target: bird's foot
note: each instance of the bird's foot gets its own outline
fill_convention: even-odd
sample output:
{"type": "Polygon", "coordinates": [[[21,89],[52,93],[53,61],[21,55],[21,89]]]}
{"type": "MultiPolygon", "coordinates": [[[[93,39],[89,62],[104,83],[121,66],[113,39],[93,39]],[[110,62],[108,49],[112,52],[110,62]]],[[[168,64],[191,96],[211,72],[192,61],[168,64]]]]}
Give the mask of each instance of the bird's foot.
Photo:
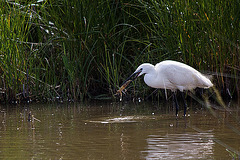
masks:
{"type": "Polygon", "coordinates": [[[178,114],[176,114],[176,120],[178,120],[178,114]]]}

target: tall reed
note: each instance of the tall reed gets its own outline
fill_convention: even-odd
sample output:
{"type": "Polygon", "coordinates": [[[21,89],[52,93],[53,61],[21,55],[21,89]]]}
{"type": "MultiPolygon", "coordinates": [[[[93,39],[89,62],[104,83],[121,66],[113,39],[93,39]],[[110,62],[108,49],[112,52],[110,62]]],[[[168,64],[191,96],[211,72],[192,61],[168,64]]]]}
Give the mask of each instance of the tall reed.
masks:
{"type": "Polygon", "coordinates": [[[18,3],[8,3],[0,2],[0,8],[1,6],[0,15],[1,15],[0,20],[0,60],[0,64],[1,82],[0,80],[1,100],[4,101],[12,101],[14,104],[18,98],[21,94],[23,89],[26,89],[24,85],[27,81],[26,77],[28,60],[28,46],[24,43],[28,41],[28,37],[29,29],[31,25],[26,23],[30,19],[27,6],[21,9],[15,5],[18,3]]]}
{"type": "MultiPolygon", "coordinates": [[[[127,76],[131,74],[139,64],[146,62],[155,64],[166,59],[172,59],[186,63],[202,71],[213,75],[214,84],[224,92],[233,95],[239,92],[239,33],[239,3],[235,1],[230,3],[221,0],[199,1],[161,1],[149,0],[145,1],[139,0],[126,1],[120,0],[115,1],[107,0],[94,1],[50,0],[44,1],[12,2],[8,1],[0,2],[1,24],[0,73],[1,79],[0,83],[1,101],[13,101],[25,99],[42,100],[82,100],[86,98],[108,98],[112,96],[127,76]]],[[[139,96],[148,95],[152,90],[143,84],[143,80],[137,80],[139,82],[129,87],[129,93],[139,96]]]]}

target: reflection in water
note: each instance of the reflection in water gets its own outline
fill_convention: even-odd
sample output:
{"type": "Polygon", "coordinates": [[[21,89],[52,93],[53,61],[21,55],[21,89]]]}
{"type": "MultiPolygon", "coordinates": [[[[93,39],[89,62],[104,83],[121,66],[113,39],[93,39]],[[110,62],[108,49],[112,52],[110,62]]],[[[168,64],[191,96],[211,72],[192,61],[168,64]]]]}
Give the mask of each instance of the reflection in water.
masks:
{"type": "Polygon", "coordinates": [[[119,116],[121,117],[108,118],[110,117],[105,118],[107,117],[103,117],[99,119],[95,120],[88,120],[85,122],[97,123],[101,123],[105,124],[110,123],[132,123],[139,122],[144,120],[148,120],[155,119],[154,117],[144,116],[119,116]]]}
{"type": "Polygon", "coordinates": [[[214,137],[211,133],[186,133],[184,134],[167,134],[166,136],[154,135],[150,135],[147,139],[147,146],[146,151],[141,152],[143,153],[147,153],[148,154],[144,157],[147,159],[210,159],[213,154],[213,146],[214,144],[213,140],[209,139],[214,137]]]}
{"type": "Polygon", "coordinates": [[[152,159],[228,159],[233,157],[225,150],[228,149],[239,151],[240,145],[240,138],[227,124],[238,127],[238,123],[228,118],[224,122],[220,122],[206,110],[189,111],[190,117],[175,119],[174,112],[168,113],[172,108],[166,108],[173,105],[161,105],[162,110],[158,107],[151,105],[135,105],[123,104],[87,105],[75,104],[73,105],[40,105],[23,107],[19,106],[0,109],[0,159],[84,159],[152,159]],[[29,110],[34,116],[34,121],[28,121],[29,110]]]}

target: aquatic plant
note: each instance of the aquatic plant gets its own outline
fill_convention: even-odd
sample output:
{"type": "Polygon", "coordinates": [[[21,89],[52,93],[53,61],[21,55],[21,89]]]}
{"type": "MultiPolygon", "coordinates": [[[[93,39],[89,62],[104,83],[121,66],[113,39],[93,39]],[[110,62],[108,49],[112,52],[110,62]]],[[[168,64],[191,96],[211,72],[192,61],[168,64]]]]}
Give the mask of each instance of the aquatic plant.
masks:
{"type": "MultiPolygon", "coordinates": [[[[6,1],[0,2],[1,25],[0,70],[1,79],[0,84],[0,100],[6,102],[13,102],[34,100],[41,101],[57,100],[61,101],[68,100],[101,99],[111,98],[126,77],[135,70],[138,65],[144,62],[156,63],[166,59],[181,61],[205,73],[213,75],[213,81],[217,88],[230,97],[239,97],[239,33],[239,1],[229,2],[220,0],[216,1],[161,1],[149,0],[145,1],[139,0],[125,1],[121,0],[113,1],[80,1],[66,0],[48,1],[40,0],[23,2],[19,1],[6,1]]],[[[140,81],[129,87],[128,92],[135,96],[148,96],[153,91],[140,81]]]]}

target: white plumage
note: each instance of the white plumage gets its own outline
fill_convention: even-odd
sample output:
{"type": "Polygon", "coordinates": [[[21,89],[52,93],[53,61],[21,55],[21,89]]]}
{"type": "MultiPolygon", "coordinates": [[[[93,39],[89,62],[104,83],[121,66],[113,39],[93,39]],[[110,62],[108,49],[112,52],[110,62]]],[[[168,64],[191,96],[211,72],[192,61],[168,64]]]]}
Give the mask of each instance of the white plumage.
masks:
{"type": "MultiPolygon", "coordinates": [[[[133,79],[145,74],[144,79],[145,83],[149,86],[153,88],[169,89],[173,91],[174,95],[174,100],[176,104],[176,115],[178,115],[178,104],[175,93],[176,90],[180,90],[182,92],[185,90],[191,90],[197,87],[202,88],[208,88],[213,86],[212,82],[205,76],[195,69],[185,64],[178,62],[170,60],[166,60],[159,63],[155,65],[155,66],[149,63],[145,63],[140,65],[136,70],[123,84],[121,88],[122,88],[126,87],[126,83],[133,77],[133,79]]],[[[184,117],[186,113],[186,104],[184,99],[185,108],[184,106],[184,117]]]]}
{"type": "Polygon", "coordinates": [[[141,65],[136,69],[135,73],[137,73],[141,70],[142,70],[139,74],[138,76],[145,74],[144,79],[145,83],[149,86],[153,88],[156,88],[169,89],[173,91],[177,89],[181,91],[185,90],[189,90],[193,89],[197,87],[202,88],[208,88],[213,86],[212,82],[205,76],[193,68],[185,64],[179,62],[168,60],[159,63],[154,66],[153,65],[149,63],[145,63],[141,65]]]}

